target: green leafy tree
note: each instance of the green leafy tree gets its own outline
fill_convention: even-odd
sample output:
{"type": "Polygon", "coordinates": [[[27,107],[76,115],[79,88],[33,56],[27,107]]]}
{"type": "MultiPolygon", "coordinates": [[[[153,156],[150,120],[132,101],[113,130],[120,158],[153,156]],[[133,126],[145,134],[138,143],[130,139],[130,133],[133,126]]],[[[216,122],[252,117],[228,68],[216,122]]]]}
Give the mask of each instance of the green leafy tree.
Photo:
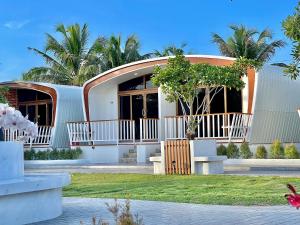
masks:
{"type": "Polygon", "coordinates": [[[35,67],[23,74],[23,80],[38,81],[48,82],[60,84],[78,85],[82,85],[86,80],[91,78],[100,72],[100,65],[99,67],[100,59],[97,52],[99,45],[99,38],[94,42],[90,48],[87,47],[89,34],[87,24],[84,24],[81,28],[79,24],[69,25],[71,26],[66,27],[62,24],[56,25],[56,30],[62,37],[62,41],[58,40],[53,36],[47,33],[46,34],[47,39],[44,51],[36,48],[29,47],[29,49],[44,59],[47,66],[35,67]]]}
{"type": "Polygon", "coordinates": [[[218,66],[200,63],[201,64],[192,64],[182,54],[178,54],[174,57],[169,58],[166,66],[164,67],[157,66],[154,70],[152,81],[154,85],[161,87],[163,93],[166,94],[166,99],[170,102],[179,101],[184,113],[187,125],[187,137],[193,139],[197,125],[197,123],[193,114],[193,103],[197,102],[197,107],[195,111],[197,115],[200,111],[203,115],[207,111],[209,106],[215,95],[221,91],[225,86],[229,88],[241,89],[245,85],[241,78],[245,73],[247,66],[248,68],[249,61],[244,59],[238,61],[232,65],[228,66],[218,66]],[[207,93],[206,95],[201,102],[198,98],[198,95],[201,88],[207,88],[207,93]],[[185,109],[185,104],[188,108],[188,113],[185,109]]]}
{"type": "Polygon", "coordinates": [[[101,37],[98,39],[97,52],[100,57],[100,64],[102,71],[105,71],[115,67],[121,66],[121,65],[144,59],[150,58],[152,55],[151,53],[142,55],[140,52],[140,43],[138,39],[135,35],[130,35],[125,41],[124,46],[122,43],[122,39],[120,35],[117,36],[113,35],[108,38],[104,37],[101,37]]]}
{"type": "Polygon", "coordinates": [[[8,91],[9,90],[8,87],[1,87],[0,90],[0,103],[7,103],[6,94],[8,91]]]}
{"type": "Polygon", "coordinates": [[[296,6],[294,14],[289,16],[283,21],[282,25],[286,36],[291,39],[293,43],[291,55],[293,59],[292,63],[288,65],[283,65],[285,68],[286,66],[285,71],[292,79],[296,79],[299,75],[300,69],[299,65],[300,61],[300,3],[299,1],[297,8],[296,6]]]}
{"type": "Polygon", "coordinates": [[[270,41],[274,38],[270,30],[266,29],[260,32],[255,29],[249,29],[242,25],[239,26],[233,25],[229,28],[233,30],[233,35],[226,40],[225,40],[219,35],[213,32],[212,38],[213,42],[217,44],[220,51],[225,56],[238,58],[242,57],[255,60],[262,64],[268,61],[275,53],[277,48],[281,48],[285,45],[284,41],[280,40],[270,41]]]}
{"type": "MultiPolygon", "coordinates": [[[[154,51],[153,55],[157,57],[174,56],[180,54],[184,54],[185,52],[184,48],[188,45],[184,43],[179,47],[174,46],[176,45],[170,45],[166,47],[161,51],[157,50],[154,51]]],[[[188,54],[190,54],[189,52],[188,54]]]]}

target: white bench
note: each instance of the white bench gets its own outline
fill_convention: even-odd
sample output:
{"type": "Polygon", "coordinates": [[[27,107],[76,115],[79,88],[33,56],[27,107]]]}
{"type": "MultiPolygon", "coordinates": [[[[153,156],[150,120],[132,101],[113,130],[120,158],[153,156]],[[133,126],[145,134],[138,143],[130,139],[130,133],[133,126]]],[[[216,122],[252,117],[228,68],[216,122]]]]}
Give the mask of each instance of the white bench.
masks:
{"type": "Polygon", "coordinates": [[[205,175],[214,174],[223,174],[224,172],[224,170],[223,161],[227,159],[227,157],[225,156],[201,156],[199,157],[193,157],[191,160],[191,170],[192,174],[201,174],[205,175]]]}
{"type": "MultiPolygon", "coordinates": [[[[194,174],[201,174],[205,175],[214,174],[223,174],[224,170],[223,161],[227,159],[227,157],[225,156],[202,156],[198,157],[195,157],[191,158],[191,173],[194,174]]],[[[154,170],[154,174],[165,174],[165,168],[164,161],[162,161],[162,157],[150,157],[150,161],[153,162],[154,170]]]]}

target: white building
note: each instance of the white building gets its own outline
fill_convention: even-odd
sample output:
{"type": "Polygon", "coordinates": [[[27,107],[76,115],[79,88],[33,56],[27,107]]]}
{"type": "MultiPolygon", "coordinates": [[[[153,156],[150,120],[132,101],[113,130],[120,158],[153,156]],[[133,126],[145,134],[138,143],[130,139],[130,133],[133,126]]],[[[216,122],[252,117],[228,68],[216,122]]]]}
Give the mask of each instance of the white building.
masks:
{"type": "MultiPolygon", "coordinates": [[[[83,120],[82,101],[81,102],[82,88],[78,87],[45,83],[27,82],[21,82],[17,81],[15,82],[4,82],[0,83],[0,87],[8,87],[9,91],[7,97],[10,105],[21,111],[24,116],[27,115],[31,121],[38,123],[39,131],[39,135],[32,143],[32,148],[62,148],[69,147],[69,142],[66,121],[83,120]]],[[[13,138],[18,138],[16,137],[21,134],[14,133],[13,137],[6,130],[5,135],[6,140],[13,138]]],[[[26,143],[26,146],[29,147],[30,143],[26,143]]]]}
{"type": "MultiPolygon", "coordinates": [[[[153,86],[150,79],[155,65],[162,66],[167,63],[168,57],[140,61],[121,66],[105,72],[86,82],[83,88],[83,102],[85,121],[68,123],[70,142],[71,146],[81,145],[84,152],[84,157],[96,162],[119,162],[123,155],[131,149],[137,148],[137,162],[144,162],[151,152],[155,152],[161,140],[176,139],[185,139],[185,125],[180,106],[176,103],[171,103],[166,100],[164,95],[159,88],[153,86]]],[[[300,143],[300,121],[296,111],[300,104],[300,81],[293,81],[284,75],[280,67],[266,66],[259,71],[249,70],[247,76],[243,78],[246,85],[242,91],[225,89],[213,99],[208,115],[197,115],[198,119],[203,118],[197,127],[196,139],[215,139],[220,143],[249,141],[251,145],[260,144],[270,144],[275,139],[279,139],[283,142],[289,142],[300,143]]],[[[194,63],[207,63],[215,65],[228,65],[234,62],[234,58],[214,56],[188,55],[187,59],[194,63]]],[[[200,94],[204,95],[205,89],[200,94]]]]}

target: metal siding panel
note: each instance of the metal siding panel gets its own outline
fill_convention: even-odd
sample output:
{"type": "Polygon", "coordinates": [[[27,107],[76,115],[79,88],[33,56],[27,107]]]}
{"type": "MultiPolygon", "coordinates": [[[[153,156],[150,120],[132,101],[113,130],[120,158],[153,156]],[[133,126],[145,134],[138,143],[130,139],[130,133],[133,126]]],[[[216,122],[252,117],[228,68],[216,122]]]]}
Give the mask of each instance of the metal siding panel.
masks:
{"type": "Polygon", "coordinates": [[[300,80],[293,81],[284,75],[281,68],[273,66],[265,66],[262,70],[257,73],[257,78],[256,99],[254,109],[254,114],[252,126],[252,131],[250,139],[250,142],[254,144],[265,144],[270,143],[277,138],[284,142],[300,142],[300,119],[296,111],[300,106],[300,80]]]}
{"type": "Polygon", "coordinates": [[[69,140],[66,122],[71,121],[84,121],[82,102],[82,88],[78,87],[60,86],[57,88],[58,96],[58,100],[57,119],[54,130],[55,128],[53,143],[53,148],[62,148],[69,147],[69,140]]]}

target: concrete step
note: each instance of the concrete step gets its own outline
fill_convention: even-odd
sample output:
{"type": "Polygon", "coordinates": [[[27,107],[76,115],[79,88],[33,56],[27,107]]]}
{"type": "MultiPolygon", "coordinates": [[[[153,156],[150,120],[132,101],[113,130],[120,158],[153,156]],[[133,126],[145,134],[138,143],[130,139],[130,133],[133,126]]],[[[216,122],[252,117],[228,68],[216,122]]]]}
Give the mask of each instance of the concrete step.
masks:
{"type": "Polygon", "coordinates": [[[120,163],[136,163],[137,162],[136,158],[121,158],[120,161],[120,163]]]}
{"type": "Polygon", "coordinates": [[[122,158],[137,158],[137,153],[124,153],[122,158]]]}
{"type": "Polygon", "coordinates": [[[129,153],[136,153],[136,149],[129,149],[129,153]]]}
{"type": "Polygon", "coordinates": [[[128,154],[129,158],[136,158],[137,157],[137,153],[135,152],[136,153],[131,153],[129,152],[128,154]]]}
{"type": "Polygon", "coordinates": [[[161,155],[160,151],[159,153],[155,152],[157,153],[152,153],[151,152],[150,157],[154,157],[161,156],[161,155]]]}

